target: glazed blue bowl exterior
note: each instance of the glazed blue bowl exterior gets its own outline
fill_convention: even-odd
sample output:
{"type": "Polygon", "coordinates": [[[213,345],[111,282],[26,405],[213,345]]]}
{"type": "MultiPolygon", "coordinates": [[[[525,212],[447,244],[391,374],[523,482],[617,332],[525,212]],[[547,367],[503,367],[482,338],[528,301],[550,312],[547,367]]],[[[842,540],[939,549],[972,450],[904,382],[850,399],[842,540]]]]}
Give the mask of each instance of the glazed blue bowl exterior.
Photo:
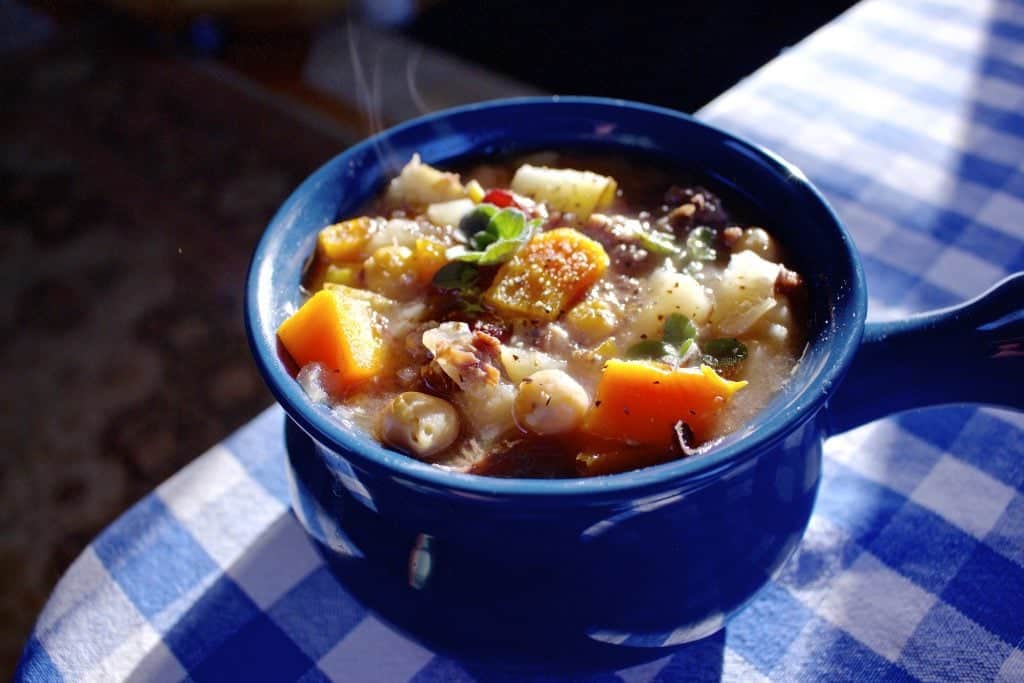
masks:
{"type": "Polygon", "coordinates": [[[439,113],[398,126],[345,151],[317,171],[294,192],[273,220],[256,251],[247,290],[247,323],[257,364],[289,417],[286,433],[295,513],[321,545],[348,589],[386,619],[435,648],[469,658],[548,668],[594,668],[645,659],[715,632],[775,574],[797,546],[809,520],[818,487],[826,422],[821,408],[850,365],[862,336],[866,305],[863,277],[850,239],[826,202],[797,169],[762,149],[675,111],[589,97],[497,101],[439,113]],[[444,165],[461,159],[567,147],[624,155],[645,154],[697,172],[744,197],[788,248],[792,264],[810,283],[809,345],[794,377],[761,414],[706,455],[622,474],[577,480],[499,479],[449,472],[386,449],[364,434],[343,430],[326,408],[310,403],[289,372],[274,334],[279,323],[302,301],[298,283],[320,227],[356,212],[416,152],[429,164],[444,165]]]}

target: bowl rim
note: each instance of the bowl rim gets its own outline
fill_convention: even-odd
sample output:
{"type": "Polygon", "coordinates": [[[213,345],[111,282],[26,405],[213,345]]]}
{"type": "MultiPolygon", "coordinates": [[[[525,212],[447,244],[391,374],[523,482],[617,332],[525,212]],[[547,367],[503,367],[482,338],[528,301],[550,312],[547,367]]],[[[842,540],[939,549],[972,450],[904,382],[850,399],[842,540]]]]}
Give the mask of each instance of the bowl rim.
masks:
{"type": "MultiPolygon", "coordinates": [[[[560,498],[640,492],[664,487],[667,483],[700,482],[734,468],[785,438],[819,411],[842,379],[860,344],[867,308],[865,281],[860,259],[849,234],[825,197],[796,166],[766,148],[684,113],[666,108],[627,100],[598,97],[553,95],[490,100],[433,112],[390,127],[343,150],[310,174],[286,199],[263,232],[253,254],[247,274],[244,307],[245,326],[249,344],[260,373],[282,408],[314,441],[366,468],[382,471],[417,485],[474,497],[560,498]],[[799,392],[786,409],[767,415],[755,432],[697,458],[687,458],[617,474],[569,479],[500,478],[459,472],[428,464],[382,446],[367,435],[354,435],[339,424],[325,407],[312,404],[278,357],[277,348],[261,332],[263,317],[259,304],[261,287],[268,284],[260,275],[261,267],[267,262],[274,235],[313,189],[327,182],[336,182],[336,170],[345,167],[347,161],[393,136],[452,117],[487,109],[528,106],[556,107],[565,105],[589,106],[605,110],[631,110],[675,119],[703,128],[744,149],[796,183],[827,213],[853,278],[845,289],[845,323],[837,326],[839,334],[828,340],[831,362],[799,392]]],[[[835,308],[836,298],[828,302],[835,308]]]]}

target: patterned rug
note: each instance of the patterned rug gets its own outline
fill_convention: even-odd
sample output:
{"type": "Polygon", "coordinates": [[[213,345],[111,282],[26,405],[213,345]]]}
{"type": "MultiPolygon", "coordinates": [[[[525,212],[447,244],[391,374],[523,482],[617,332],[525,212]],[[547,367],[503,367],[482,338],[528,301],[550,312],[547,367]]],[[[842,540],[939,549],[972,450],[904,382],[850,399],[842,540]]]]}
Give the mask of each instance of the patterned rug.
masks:
{"type": "Polygon", "coordinates": [[[36,614],[65,568],[95,534],[137,499],[271,402],[247,350],[241,314],[244,276],[256,239],[279,203],[304,176],[352,140],[327,126],[315,126],[283,105],[199,62],[113,52],[105,40],[93,37],[0,63],[0,271],[0,367],[4,386],[0,425],[0,661],[0,678],[11,671],[36,614]]]}

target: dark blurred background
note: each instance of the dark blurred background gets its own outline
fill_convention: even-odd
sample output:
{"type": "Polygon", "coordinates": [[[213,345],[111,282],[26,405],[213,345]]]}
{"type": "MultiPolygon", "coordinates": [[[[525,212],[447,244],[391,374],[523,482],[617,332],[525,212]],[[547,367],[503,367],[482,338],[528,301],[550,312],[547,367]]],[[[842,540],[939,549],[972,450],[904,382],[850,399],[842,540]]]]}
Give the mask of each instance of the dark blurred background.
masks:
{"type": "Polygon", "coordinates": [[[423,1],[260,0],[61,2],[0,1],[0,370],[4,379],[0,439],[0,674],[10,673],[34,619],[61,574],[97,533],[121,511],[271,403],[248,355],[241,319],[242,291],[247,261],[261,230],[290,189],[322,162],[374,129],[430,109],[491,97],[535,93],[591,94],[640,100],[692,112],[854,3],[843,0],[801,0],[650,3],[423,1]]]}

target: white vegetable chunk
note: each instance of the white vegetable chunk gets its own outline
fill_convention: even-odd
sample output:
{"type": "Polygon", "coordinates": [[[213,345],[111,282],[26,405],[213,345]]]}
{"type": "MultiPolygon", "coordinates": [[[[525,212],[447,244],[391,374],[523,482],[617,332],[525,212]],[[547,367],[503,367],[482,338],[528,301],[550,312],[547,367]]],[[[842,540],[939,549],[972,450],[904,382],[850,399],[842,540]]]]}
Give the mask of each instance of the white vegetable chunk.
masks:
{"type": "Polygon", "coordinates": [[[589,397],[581,385],[564,371],[549,369],[536,372],[523,380],[519,385],[514,405],[516,420],[520,427],[539,435],[549,435],[563,433],[573,430],[581,423],[589,405],[589,397]]]}
{"type": "Polygon", "coordinates": [[[712,310],[712,302],[706,288],[689,274],[676,272],[667,268],[660,268],[652,273],[647,280],[646,292],[643,298],[645,302],[631,327],[636,336],[645,335],[649,338],[655,339],[661,337],[665,319],[672,314],[683,314],[696,325],[702,325],[707,322],[712,310]]]}
{"type": "Polygon", "coordinates": [[[458,199],[432,204],[427,207],[426,212],[428,220],[435,225],[442,227],[447,226],[458,226],[463,217],[472,211],[475,207],[473,200],[468,198],[458,199]]]}
{"type": "Polygon", "coordinates": [[[500,354],[502,364],[511,382],[519,382],[538,370],[549,369],[563,370],[567,364],[565,360],[556,358],[539,350],[510,346],[503,346],[500,354]]]}
{"type": "Polygon", "coordinates": [[[416,205],[423,205],[450,200],[466,196],[466,191],[461,182],[458,174],[444,172],[422,163],[418,154],[414,154],[410,161],[404,166],[401,172],[389,185],[387,192],[387,199],[392,202],[416,205]]]}
{"type": "Polygon", "coordinates": [[[614,199],[617,189],[617,183],[613,178],[586,171],[581,171],[570,169],[556,169],[525,164],[516,171],[511,183],[511,189],[515,192],[547,203],[550,208],[560,211],[574,213],[580,220],[584,220],[593,212],[607,207],[614,199]]]}
{"type": "Polygon", "coordinates": [[[768,261],[749,250],[733,254],[718,286],[716,302],[712,321],[721,335],[732,336],[743,334],[777,303],[774,294],[775,283],[781,268],[780,264],[768,261]]]}
{"type": "Polygon", "coordinates": [[[411,391],[399,394],[388,407],[383,416],[381,430],[381,438],[387,443],[420,458],[428,458],[448,448],[459,435],[459,418],[456,410],[449,402],[437,397],[419,392],[411,391]]]}
{"type": "Polygon", "coordinates": [[[406,219],[395,218],[379,224],[371,235],[363,251],[369,255],[384,247],[398,246],[411,248],[415,247],[416,239],[422,236],[423,232],[419,225],[414,221],[406,219]]]}

